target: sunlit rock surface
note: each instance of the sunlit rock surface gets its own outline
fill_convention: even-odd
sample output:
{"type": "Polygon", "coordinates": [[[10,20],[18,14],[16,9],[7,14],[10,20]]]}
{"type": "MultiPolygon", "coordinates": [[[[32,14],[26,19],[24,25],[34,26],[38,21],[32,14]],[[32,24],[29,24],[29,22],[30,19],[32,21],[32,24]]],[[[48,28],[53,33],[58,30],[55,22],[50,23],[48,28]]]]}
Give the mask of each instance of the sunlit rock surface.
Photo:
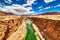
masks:
{"type": "MultiPolygon", "coordinates": [[[[14,39],[15,40],[20,40],[21,39],[22,40],[20,36],[19,38],[19,35],[22,35],[18,33],[20,32],[22,33],[23,36],[25,32],[26,33],[25,25],[22,24],[24,24],[23,19],[24,21],[26,17],[27,19],[31,20],[32,24],[33,24],[40,30],[36,33],[41,34],[40,37],[42,38],[42,40],[44,39],[43,38],[46,40],[60,40],[60,15],[42,15],[36,16],[38,15],[34,16],[24,16],[10,15],[2,15],[4,16],[0,16],[0,40],[10,40],[14,39]],[[18,34],[17,36],[15,35],[18,34]],[[21,29],[23,30],[20,30],[21,29]],[[41,37],[41,36],[42,36],[43,37],[41,37]],[[16,38],[17,39],[15,39],[15,38],[16,38]],[[18,31],[19,31],[19,32],[18,32],[18,31]]],[[[35,28],[34,26],[35,30],[38,30],[35,28]]]]}

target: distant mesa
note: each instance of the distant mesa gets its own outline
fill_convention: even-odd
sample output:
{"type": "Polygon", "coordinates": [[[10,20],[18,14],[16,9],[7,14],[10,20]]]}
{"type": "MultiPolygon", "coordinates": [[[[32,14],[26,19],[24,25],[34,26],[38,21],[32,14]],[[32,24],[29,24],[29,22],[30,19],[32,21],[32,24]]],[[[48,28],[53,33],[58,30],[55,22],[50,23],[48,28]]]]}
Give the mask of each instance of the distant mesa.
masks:
{"type": "Polygon", "coordinates": [[[60,12],[45,12],[47,13],[37,14],[40,15],[60,15],[60,12]]]}
{"type": "MultiPolygon", "coordinates": [[[[45,12],[47,13],[37,14],[40,15],[60,15],[60,12],[45,12]]],[[[12,13],[1,12],[0,10],[0,16],[9,15],[17,15],[12,13]]],[[[26,14],[28,15],[23,14],[21,15],[25,16],[36,15],[34,14],[26,14]]]]}
{"type": "Polygon", "coordinates": [[[16,15],[12,13],[1,12],[0,10],[0,16],[9,15],[16,15]]]}

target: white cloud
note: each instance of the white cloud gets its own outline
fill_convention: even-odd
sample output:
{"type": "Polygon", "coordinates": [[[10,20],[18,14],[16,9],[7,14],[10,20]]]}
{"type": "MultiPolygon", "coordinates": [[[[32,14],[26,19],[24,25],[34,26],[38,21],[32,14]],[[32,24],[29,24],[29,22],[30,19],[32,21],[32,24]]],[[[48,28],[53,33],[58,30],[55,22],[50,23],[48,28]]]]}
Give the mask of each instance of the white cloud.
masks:
{"type": "Polygon", "coordinates": [[[40,8],[42,7],[37,7],[40,8]]]}
{"type": "Polygon", "coordinates": [[[36,13],[33,11],[31,11],[31,13],[36,13]]]}
{"type": "Polygon", "coordinates": [[[33,9],[31,7],[27,8],[26,8],[23,6],[15,4],[11,5],[13,6],[5,6],[2,8],[0,8],[1,10],[0,11],[6,12],[9,13],[13,13],[18,15],[25,14],[29,14],[31,9],[33,9]]]}
{"type": "Polygon", "coordinates": [[[57,0],[44,0],[45,3],[49,3],[57,0]]]}
{"type": "Polygon", "coordinates": [[[4,0],[5,2],[6,3],[11,4],[12,2],[12,0],[4,0]]]}
{"type": "Polygon", "coordinates": [[[42,7],[44,6],[40,6],[40,7],[37,8],[39,9],[44,8],[42,7]]]}
{"type": "Polygon", "coordinates": [[[32,3],[35,4],[37,4],[37,2],[32,3]]]}
{"type": "Polygon", "coordinates": [[[40,11],[50,9],[52,7],[49,6],[41,9],[40,10],[40,11]]]}
{"type": "Polygon", "coordinates": [[[59,3],[58,5],[55,6],[58,7],[60,6],[60,5],[59,3]]]}
{"type": "Polygon", "coordinates": [[[29,5],[33,4],[36,0],[27,0],[27,4],[29,5]]]}
{"type": "Polygon", "coordinates": [[[60,5],[59,3],[58,5],[54,6],[54,8],[59,7],[60,5]]]}
{"type": "Polygon", "coordinates": [[[27,6],[27,5],[31,6],[36,0],[27,0],[27,4],[23,4],[23,6],[27,6]]]}
{"type": "Polygon", "coordinates": [[[56,6],[60,6],[60,4],[58,5],[56,6]]]}
{"type": "Polygon", "coordinates": [[[43,9],[47,9],[52,8],[50,6],[43,9]]]}
{"type": "MultiPolygon", "coordinates": [[[[0,11],[6,12],[9,13],[13,13],[18,15],[27,14],[31,13],[30,10],[32,10],[32,6],[31,6],[34,2],[35,1],[37,0],[27,0],[27,4],[21,5],[16,4],[12,4],[12,6],[5,6],[2,8],[0,8],[1,10],[0,11]],[[26,7],[28,8],[24,7],[29,5],[31,7],[28,7],[26,7]]],[[[12,1],[13,0],[9,0],[7,1],[5,0],[6,3],[11,3],[12,1]]]]}
{"type": "Polygon", "coordinates": [[[44,10],[42,9],[38,10],[40,11],[44,10]]]}
{"type": "Polygon", "coordinates": [[[27,9],[32,10],[32,7],[27,7],[27,9]]]}

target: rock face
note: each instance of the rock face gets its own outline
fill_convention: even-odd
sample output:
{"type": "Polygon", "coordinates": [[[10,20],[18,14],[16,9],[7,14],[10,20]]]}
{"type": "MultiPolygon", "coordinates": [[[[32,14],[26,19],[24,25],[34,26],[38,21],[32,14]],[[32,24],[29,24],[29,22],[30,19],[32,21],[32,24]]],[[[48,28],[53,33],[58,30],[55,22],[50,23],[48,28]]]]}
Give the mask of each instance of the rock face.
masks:
{"type": "Polygon", "coordinates": [[[46,40],[50,40],[48,39],[53,40],[60,40],[60,21],[49,19],[38,18],[37,18],[32,17],[28,19],[31,19],[33,22],[39,29],[42,34],[46,39],[46,40]]]}
{"type": "Polygon", "coordinates": [[[14,30],[10,30],[12,31],[16,31],[15,32],[11,32],[11,35],[5,40],[24,40],[25,37],[27,33],[26,26],[25,22],[23,21],[21,25],[19,24],[21,26],[15,26],[15,29],[12,27],[14,30]],[[18,27],[18,28],[17,29],[17,27],[18,27]]]}
{"type": "Polygon", "coordinates": [[[22,40],[22,39],[20,39],[19,35],[22,35],[20,34],[21,31],[20,28],[22,28],[23,31],[22,32],[23,35],[24,31],[26,32],[25,29],[22,28],[22,27],[26,25],[23,25],[24,22],[23,22],[24,18],[27,18],[30,19],[36,25],[43,36],[46,40],[60,40],[60,21],[59,20],[45,19],[45,18],[34,17],[34,16],[30,17],[29,16],[27,17],[27,16],[25,16],[23,17],[23,16],[0,16],[0,40],[12,40],[13,38],[16,38],[15,40],[22,40]],[[22,24],[23,26],[21,26],[22,24]],[[17,34],[18,34],[18,35],[17,34]],[[16,36],[17,35],[17,36],[16,36]]]}
{"type": "Polygon", "coordinates": [[[0,40],[7,40],[5,39],[9,40],[6,38],[9,38],[11,34],[15,32],[16,30],[17,32],[17,30],[22,23],[23,19],[19,17],[18,18],[14,17],[16,18],[12,17],[6,17],[8,16],[4,17],[6,16],[0,16],[0,40]]]}
{"type": "Polygon", "coordinates": [[[7,30],[7,29],[6,25],[0,24],[0,40],[1,40],[5,37],[5,33],[7,30]]]}

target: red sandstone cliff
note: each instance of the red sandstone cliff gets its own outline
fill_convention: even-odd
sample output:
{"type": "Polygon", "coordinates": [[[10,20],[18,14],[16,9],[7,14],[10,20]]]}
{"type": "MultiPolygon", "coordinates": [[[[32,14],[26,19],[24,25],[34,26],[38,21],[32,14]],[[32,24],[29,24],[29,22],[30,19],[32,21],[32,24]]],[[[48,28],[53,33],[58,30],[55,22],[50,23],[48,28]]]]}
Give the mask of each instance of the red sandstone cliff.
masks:
{"type": "Polygon", "coordinates": [[[3,15],[3,16],[0,16],[0,33],[1,33],[0,40],[6,40],[12,33],[14,33],[15,31],[17,31],[18,28],[19,28],[19,25],[21,25],[22,21],[24,20],[24,18],[27,18],[30,19],[39,28],[39,30],[42,34],[46,40],[60,40],[60,15],[59,16],[56,16],[56,15],[55,16],[53,15],[52,16],[50,15],[48,16],[46,15],[46,16],[42,15],[41,16],[37,16],[35,17],[35,16],[31,16],[30,18],[29,16],[12,16],[9,14],[8,15],[10,15],[10,16],[6,16],[7,15],[1,12],[0,12],[0,15],[3,15]],[[47,16],[47,17],[46,17],[47,16]]]}

